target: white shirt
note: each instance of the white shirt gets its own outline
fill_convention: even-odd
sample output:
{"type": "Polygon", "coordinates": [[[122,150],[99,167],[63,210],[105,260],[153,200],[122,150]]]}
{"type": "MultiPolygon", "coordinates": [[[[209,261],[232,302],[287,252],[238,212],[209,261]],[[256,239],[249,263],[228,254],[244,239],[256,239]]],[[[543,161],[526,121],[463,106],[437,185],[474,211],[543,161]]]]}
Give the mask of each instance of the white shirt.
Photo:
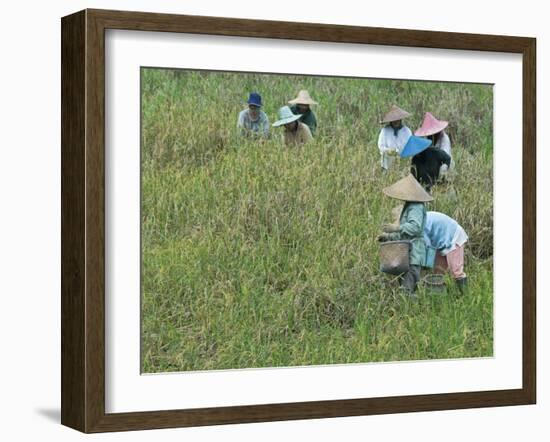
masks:
{"type": "Polygon", "coordinates": [[[446,131],[442,131],[441,135],[438,138],[437,142],[435,143],[435,147],[440,149],[444,151],[451,157],[452,162],[451,145],[450,139],[449,136],[444,132],[446,131]]]}
{"type": "Polygon", "coordinates": [[[389,169],[394,159],[388,152],[396,152],[400,154],[408,140],[412,134],[411,130],[407,126],[403,126],[397,131],[397,135],[394,134],[394,130],[390,124],[381,129],[378,141],[378,146],[381,156],[381,166],[385,169],[389,169]]]}

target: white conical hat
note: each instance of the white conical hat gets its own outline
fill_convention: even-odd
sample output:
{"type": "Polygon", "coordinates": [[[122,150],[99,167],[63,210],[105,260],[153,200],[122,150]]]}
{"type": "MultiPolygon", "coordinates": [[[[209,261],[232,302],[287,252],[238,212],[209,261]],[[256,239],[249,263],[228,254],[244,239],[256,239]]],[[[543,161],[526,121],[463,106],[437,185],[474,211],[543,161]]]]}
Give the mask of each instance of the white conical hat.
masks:
{"type": "Polygon", "coordinates": [[[428,193],[426,191],[414,177],[411,173],[404,178],[398,181],[390,186],[383,189],[384,194],[390,197],[404,201],[419,202],[425,202],[432,201],[433,197],[428,193]]]}
{"type": "Polygon", "coordinates": [[[308,91],[306,90],[300,90],[297,97],[294,99],[289,101],[288,103],[291,104],[305,104],[310,105],[319,104],[313,100],[310,96],[308,91]]]}

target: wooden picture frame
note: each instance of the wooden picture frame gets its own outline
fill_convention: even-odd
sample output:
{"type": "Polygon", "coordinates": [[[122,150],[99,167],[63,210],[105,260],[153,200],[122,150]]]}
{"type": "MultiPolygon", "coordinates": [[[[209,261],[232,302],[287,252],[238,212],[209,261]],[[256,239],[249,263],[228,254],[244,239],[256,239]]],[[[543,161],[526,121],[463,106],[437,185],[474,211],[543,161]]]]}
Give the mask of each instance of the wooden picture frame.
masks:
{"type": "Polygon", "coordinates": [[[319,418],[405,412],[532,404],[536,401],[536,86],[536,40],[532,38],[332,25],[98,10],[86,10],[62,18],[62,307],[62,424],[87,433],[237,423],[319,418]],[[105,33],[107,29],[135,30],[348,43],[515,53],[522,55],[523,75],[523,285],[522,388],[518,389],[288,403],[109,414],[105,412],[105,95],[105,33]]]}

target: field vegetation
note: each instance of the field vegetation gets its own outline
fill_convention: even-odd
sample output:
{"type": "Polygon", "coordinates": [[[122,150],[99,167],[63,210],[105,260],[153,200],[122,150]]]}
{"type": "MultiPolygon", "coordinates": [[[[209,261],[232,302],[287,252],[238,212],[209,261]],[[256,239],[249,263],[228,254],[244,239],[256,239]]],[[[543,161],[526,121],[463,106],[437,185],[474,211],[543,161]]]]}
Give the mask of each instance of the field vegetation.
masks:
{"type": "Polygon", "coordinates": [[[488,85],[143,69],[142,74],[142,177],[141,200],[142,242],[142,372],[159,372],[457,358],[491,356],[493,351],[493,298],[492,87],[488,85]],[[461,297],[449,279],[447,296],[436,296],[421,289],[417,302],[401,296],[395,279],[379,272],[377,235],[382,224],[391,221],[391,209],[396,203],[383,195],[381,189],[407,174],[410,161],[403,160],[388,173],[381,172],[377,142],[380,118],[392,103],[413,113],[406,123],[413,131],[420,125],[425,110],[450,122],[449,132],[453,145],[454,168],[451,183],[435,187],[428,209],[444,212],[459,221],[469,235],[466,264],[470,285],[469,295],[461,297]],[[295,96],[299,89],[307,89],[319,105],[314,108],[319,124],[317,136],[311,144],[293,149],[282,144],[282,128],[273,128],[267,141],[237,136],[236,121],[250,91],[261,92],[271,123],[277,118],[277,109],[295,96]]]}

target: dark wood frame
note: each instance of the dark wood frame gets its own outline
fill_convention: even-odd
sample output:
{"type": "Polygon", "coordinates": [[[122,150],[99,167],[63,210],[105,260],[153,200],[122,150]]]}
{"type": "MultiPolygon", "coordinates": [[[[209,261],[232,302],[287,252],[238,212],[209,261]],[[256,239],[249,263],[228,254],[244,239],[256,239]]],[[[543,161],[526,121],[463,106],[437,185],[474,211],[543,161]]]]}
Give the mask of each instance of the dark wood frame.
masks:
{"type": "Polygon", "coordinates": [[[62,200],[62,303],[61,307],[62,325],[62,399],[61,424],[86,432],[98,432],[331,417],[528,404],[534,404],[536,399],[536,92],[536,40],[532,38],[331,25],[99,10],[86,10],[62,18],[62,200]],[[523,381],[520,389],[308,402],[109,414],[105,413],[105,271],[104,267],[105,235],[105,120],[105,45],[105,29],[119,29],[335,42],[517,53],[523,56],[523,381]]]}

